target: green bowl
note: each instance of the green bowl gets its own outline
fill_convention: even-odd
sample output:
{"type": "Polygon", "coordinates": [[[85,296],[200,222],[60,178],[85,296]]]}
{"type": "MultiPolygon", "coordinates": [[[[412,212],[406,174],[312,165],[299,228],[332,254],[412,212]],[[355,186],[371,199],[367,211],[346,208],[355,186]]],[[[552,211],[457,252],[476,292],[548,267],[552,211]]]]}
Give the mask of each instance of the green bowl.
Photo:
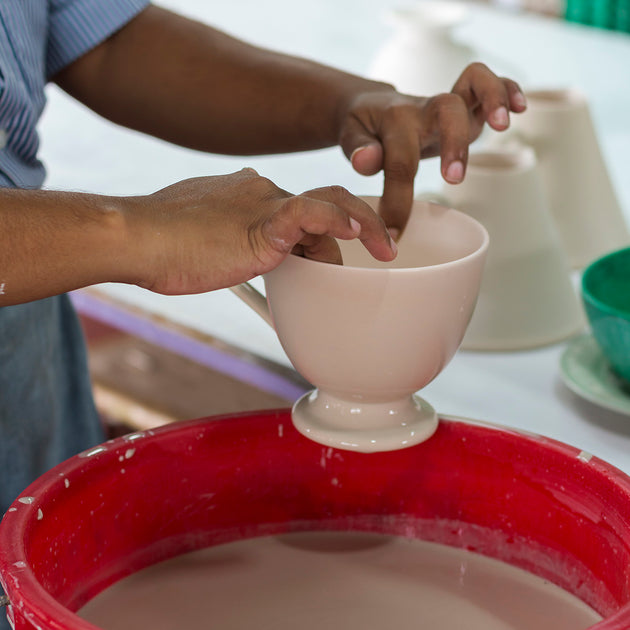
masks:
{"type": "Polygon", "coordinates": [[[593,335],[615,373],[621,378],[630,382],[630,246],[608,254],[594,261],[585,269],[582,279],[582,298],[593,335]]]}

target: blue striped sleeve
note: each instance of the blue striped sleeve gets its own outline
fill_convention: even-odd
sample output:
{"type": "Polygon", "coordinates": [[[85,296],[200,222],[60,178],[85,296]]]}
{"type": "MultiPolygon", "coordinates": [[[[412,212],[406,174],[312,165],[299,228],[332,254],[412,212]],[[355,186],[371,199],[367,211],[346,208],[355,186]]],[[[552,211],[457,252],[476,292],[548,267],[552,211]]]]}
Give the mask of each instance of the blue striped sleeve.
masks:
{"type": "Polygon", "coordinates": [[[49,34],[47,48],[46,75],[49,78],[106,39],[120,28],[149,4],[151,0],[49,0],[50,9],[49,34]]]}

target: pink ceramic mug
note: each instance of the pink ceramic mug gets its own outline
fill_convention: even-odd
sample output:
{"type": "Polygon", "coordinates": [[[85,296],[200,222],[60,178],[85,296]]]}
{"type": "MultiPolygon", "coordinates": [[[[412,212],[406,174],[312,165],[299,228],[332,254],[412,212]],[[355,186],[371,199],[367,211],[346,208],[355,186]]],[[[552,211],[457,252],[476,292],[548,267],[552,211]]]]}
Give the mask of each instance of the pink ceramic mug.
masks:
{"type": "MultiPolygon", "coordinates": [[[[291,255],[277,268],[264,276],[266,299],[247,284],[232,289],[272,324],[286,353],[296,370],[317,388],[300,398],[293,407],[292,418],[298,430],[316,441],[339,448],[367,452],[400,449],[427,439],[437,427],[436,413],[426,401],[413,394],[439,375],[459,347],[473,312],[480,285],[489,239],[486,229],[474,219],[458,211],[424,201],[416,201],[400,242],[398,256],[391,264],[374,260],[358,240],[339,242],[345,265],[327,264],[291,255]]],[[[375,207],[377,198],[365,199],[375,207]]]]}

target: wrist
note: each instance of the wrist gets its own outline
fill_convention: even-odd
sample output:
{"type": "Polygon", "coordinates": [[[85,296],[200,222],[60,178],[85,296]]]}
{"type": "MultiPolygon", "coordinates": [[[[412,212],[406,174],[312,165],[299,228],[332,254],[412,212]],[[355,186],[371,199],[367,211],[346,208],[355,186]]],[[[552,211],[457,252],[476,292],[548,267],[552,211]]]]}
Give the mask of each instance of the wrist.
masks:
{"type": "Polygon", "coordinates": [[[108,219],[116,240],[116,250],[119,256],[115,261],[115,272],[118,277],[116,281],[148,288],[153,284],[153,273],[159,258],[159,248],[163,238],[161,231],[157,225],[156,218],[147,203],[148,197],[144,196],[115,197],[112,201],[112,205],[106,209],[106,213],[112,212],[108,219]]]}
{"type": "Polygon", "coordinates": [[[135,259],[140,252],[137,242],[134,247],[133,237],[131,233],[128,208],[130,198],[95,195],[87,195],[77,199],[80,204],[75,216],[81,217],[83,237],[80,239],[86,264],[85,268],[86,276],[83,284],[94,284],[102,282],[117,282],[130,283],[134,282],[137,264],[135,259]]]}

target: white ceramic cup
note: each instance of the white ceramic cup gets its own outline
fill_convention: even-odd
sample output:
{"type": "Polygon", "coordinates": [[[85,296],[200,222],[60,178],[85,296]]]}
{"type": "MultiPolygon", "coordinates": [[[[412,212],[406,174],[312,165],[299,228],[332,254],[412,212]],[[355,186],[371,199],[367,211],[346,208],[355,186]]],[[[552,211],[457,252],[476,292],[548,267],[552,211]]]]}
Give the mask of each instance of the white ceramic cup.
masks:
{"type": "MultiPolygon", "coordinates": [[[[294,403],[292,415],[296,429],[318,442],[339,448],[367,452],[400,449],[423,441],[434,433],[438,421],[433,407],[414,393],[429,383],[441,372],[459,347],[475,306],[489,241],[487,231],[478,221],[460,212],[428,202],[415,201],[409,222],[400,240],[398,257],[391,263],[375,261],[359,241],[339,241],[344,265],[327,264],[291,255],[277,268],[264,276],[266,299],[248,284],[231,289],[272,324],[287,355],[298,372],[317,388],[294,403]]],[[[365,198],[374,208],[379,199],[365,198]]]]}
{"type": "Polygon", "coordinates": [[[585,320],[579,298],[571,280],[571,270],[552,217],[534,152],[529,148],[520,146],[499,148],[470,153],[465,180],[457,185],[444,185],[441,195],[431,196],[473,217],[487,228],[491,241],[485,271],[476,308],[462,344],[462,349],[489,351],[528,349],[553,343],[567,338],[583,329],[585,320]]]}
{"type": "Polygon", "coordinates": [[[535,150],[540,166],[553,217],[557,225],[561,240],[573,268],[580,269],[603,254],[630,244],[630,234],[607,170],[585,96],[577,90],[565,89],[527,91],[528,108],[525,112],[513,117],[510,130],[496,140],[500,142],[511,138],[530,146],[535,150]]]}

